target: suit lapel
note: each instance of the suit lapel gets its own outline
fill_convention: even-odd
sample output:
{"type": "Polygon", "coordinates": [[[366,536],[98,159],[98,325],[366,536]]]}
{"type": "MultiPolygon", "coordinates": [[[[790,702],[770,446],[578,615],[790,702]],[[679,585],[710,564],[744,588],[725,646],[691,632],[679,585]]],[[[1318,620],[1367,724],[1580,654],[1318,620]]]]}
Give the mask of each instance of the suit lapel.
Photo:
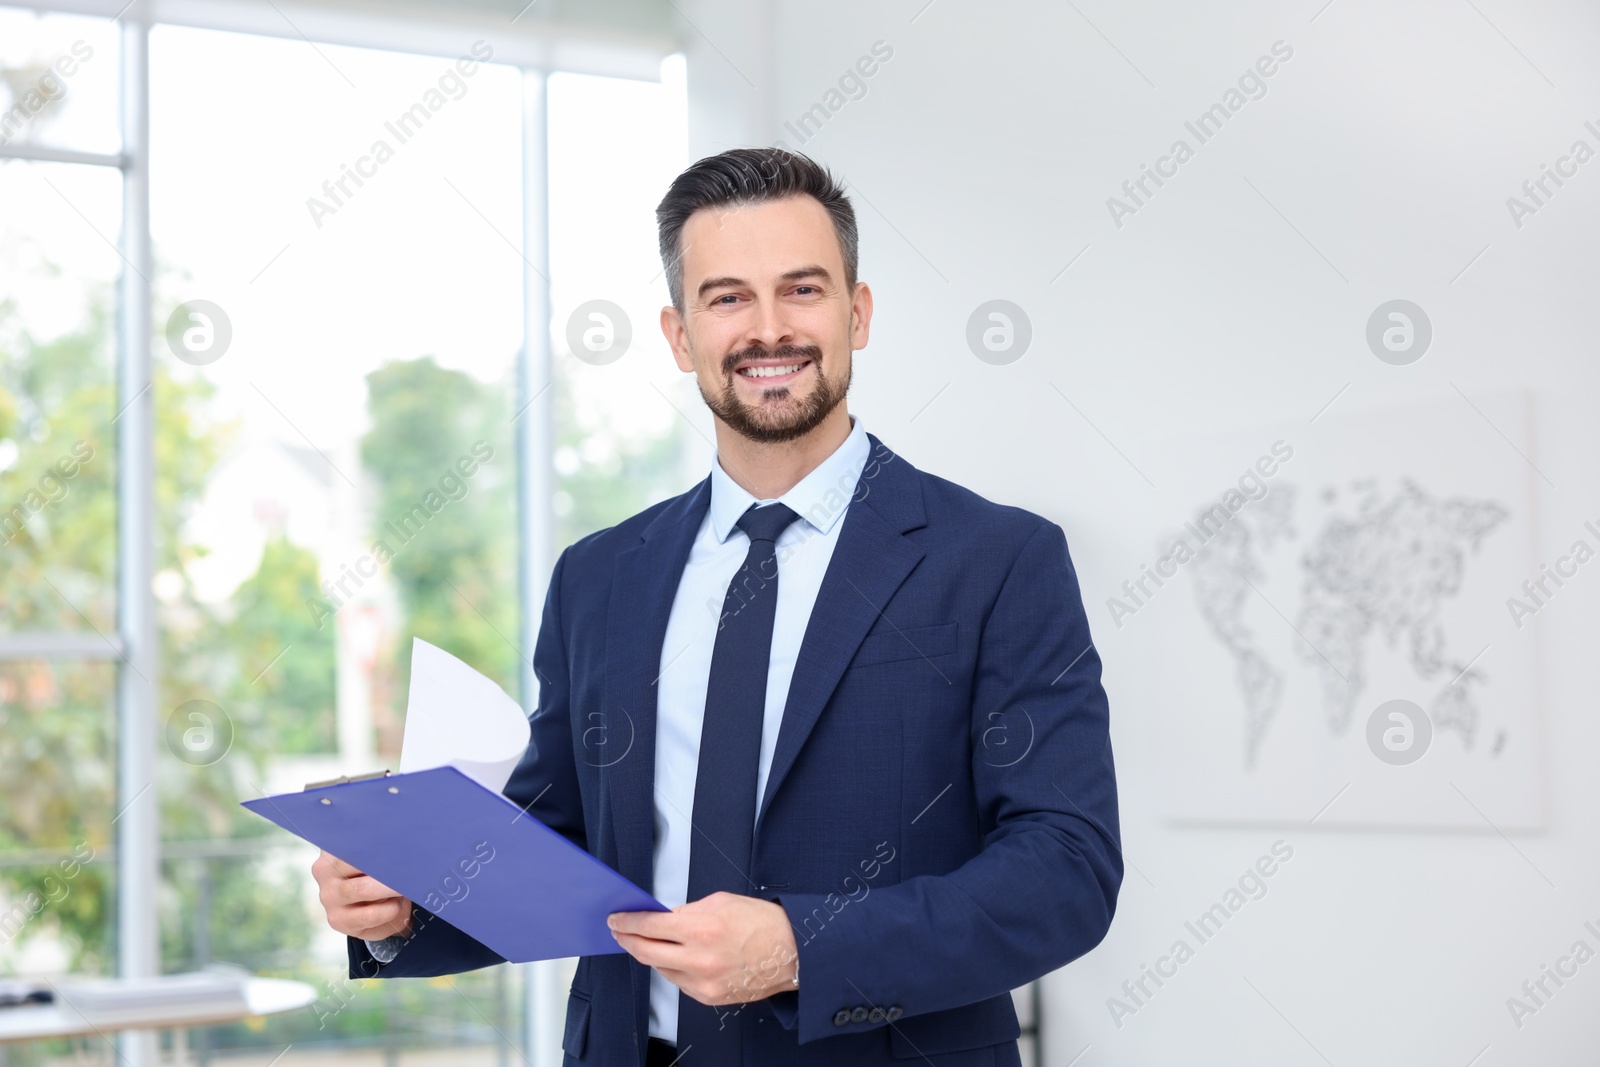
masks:
{"type": "Polygon", "coordinates": [[[863,639],[889,600],[926,553],[902,533],[926,524],[916,471],[869,434],[871,456],[846,515],[802,640],[757,821],[757,831],[767,809],[863,639]]]}
{"type": "Polygon", "coordinates": [[[614,821],[618,871],[649,892],[653,878],[654,802],[653,795],[658,686],[661,654],[672,604],[698,528],[709,504],[709,479],[670,504],[644,532],[638,545],[616,556],[607,623],[605,707],[606,722],[612,731],[630,725],[632,742],[627,755],[601,771],[602,792],[608,799],[614,821]]]}

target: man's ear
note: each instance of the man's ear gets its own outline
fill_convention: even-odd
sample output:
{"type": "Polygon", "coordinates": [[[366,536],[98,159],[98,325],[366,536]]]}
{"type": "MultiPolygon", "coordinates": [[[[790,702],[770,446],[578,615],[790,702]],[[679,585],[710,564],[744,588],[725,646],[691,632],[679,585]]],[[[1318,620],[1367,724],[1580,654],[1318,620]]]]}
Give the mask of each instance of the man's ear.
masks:
{"type": "Polygon", "coordinates": [[[663,334],[671,349],[674,359],[681,372],[692,373],[694,369],[693,359],[689,349],[686,326],[681,315],[675,306],[668,305],[661,308],[660,323],[663,334]]]}
{"type": "Polygon", "coordinates": [[[866,348],[870,334],[870,326],[873,309],[873,302],[870,288],[863,282],[859,282],[851,304],[850,334],[853,351],[858,351],[866,348]]]}

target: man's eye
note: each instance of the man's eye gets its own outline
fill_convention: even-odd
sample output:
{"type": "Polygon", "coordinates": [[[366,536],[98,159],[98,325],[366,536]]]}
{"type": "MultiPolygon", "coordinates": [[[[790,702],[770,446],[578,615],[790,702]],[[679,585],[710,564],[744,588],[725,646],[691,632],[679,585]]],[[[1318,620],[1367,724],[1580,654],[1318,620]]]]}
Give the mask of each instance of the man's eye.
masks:
{"type": "Polygon", "coordinates": [[[797,287],[796,292],[799,293],[803,291],[817,292],[821,291],[817,287],[811,286],[802,286],[797,287]]]}
{"type": "Polygon", "coordinates": [[[737,296],[728,293],[727,295],[717,298],[712,302],[715,304],[723,304],[724,301],[737,300],[737,296]]]}

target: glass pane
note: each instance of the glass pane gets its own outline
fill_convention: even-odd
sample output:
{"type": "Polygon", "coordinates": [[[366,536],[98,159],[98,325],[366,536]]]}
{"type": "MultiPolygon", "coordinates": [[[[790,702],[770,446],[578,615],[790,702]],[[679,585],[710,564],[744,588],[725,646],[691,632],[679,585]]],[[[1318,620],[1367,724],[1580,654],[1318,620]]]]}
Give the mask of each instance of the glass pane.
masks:
{"type": "Polygon", "coordinates": [[[686,107],[681,56],[663,62],[663,82],[649,83],[562,73],[550,78],[551,271],[555,367],[557,547],[561,547],[687,488],[704,474],[704,468],[684,472],[684,445],[705,445],[680,411],[703,423],[703,405],[690,380],[677,369],[659,325],[660,307],[670,302],[658,252],[655,207],[687,161],[686,107]],[[618,146],[626,146],[627,166],[618,166],[618,146]]]}
{"type": "Polygon", "coordinates": [[[114,713],[115,670],[110,664],[27,660],[0,662],[0,902],[0,974],[110,973],[115,967],[111,923],[114,908],[112,850],[116,809],[116,768],[114,713]]]}
{"type": "MultiPolygon", "coordinates": [[[[293,1042],[281,1065],[353,1057],[378,1062],[380,1047],[463,1046],[462,1060],[496,1061],[499,976],[477,975],[451,983],[344,984],[345,942],[326,927],[309,871],[313,852],[237,805],[238,799],[397,764],[412,636],[440,645],[517,692],[519,653],[513,386],[522,333],[521,74],[470,55],[459,61],[161,26],[152,31],[152,219],[158,261],[157,360],[172,384],[158,399],[159,467],[179,516],[158,575],[169,757],[161,768],[164,853],[163,967],[179,971],[211,959],[310,982],[323,992],[322,1011],[212,1031],[212,1048],[248,1049],[264,1063],[293,1042]]],[[[499,1030],[521,1042],[521,1008],[499,1030]]]]}
{"type": "Polygon", "coordinates": [[[79,631],[115,634],[115,352],[116,284],[123,263],[114,245],[120,226],[120,174],[112,168],[12,161],[0,162],[0,352],[0,633],[27,631],[79,631]]]}
{"type": "Polygon", "coordinates": [[[119,54],[117,25],[110,20],[73,15],[49,14],[0,5],[0,145],[44,145],[110,154],[120,151],[118,106],[119,54]]]}

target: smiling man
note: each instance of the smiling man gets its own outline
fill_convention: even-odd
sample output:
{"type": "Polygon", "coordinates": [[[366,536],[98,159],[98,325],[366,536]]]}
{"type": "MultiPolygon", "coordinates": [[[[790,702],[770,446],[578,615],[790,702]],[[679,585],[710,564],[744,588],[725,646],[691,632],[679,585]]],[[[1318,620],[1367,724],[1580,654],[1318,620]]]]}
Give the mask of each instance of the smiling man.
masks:
{"type": "MultiPolygon", "coordinates": [[[[568,1064],[694,1067],[887,1064],[914,1057],[939,1067],[1020,1064],[1012,990],[1084,954],[1105,936],[1123,877],[1107,701],[1064,534],[1057,525],[914,469],[847,412],[853,353],[868,346],[873,295],[857,277],[857,220],[839,184],[809,158],[775,149],[738,149],[700,160],[677,178],[656,212],[671,301],[660,321],[679,368],[693,375],[715,419],[716,453],[709,476],[688,492],[570,546],[555,565],[533,661],[541,683],[529,747],[505,795],[673,908],[610,916],[619,951],[579,960],[561,1041],[568,1064]]],[[[433,976],[500,962],[490,949],[326,854],[314,868],[332,927],[349,935],[352,977],[433,976]]]]}

